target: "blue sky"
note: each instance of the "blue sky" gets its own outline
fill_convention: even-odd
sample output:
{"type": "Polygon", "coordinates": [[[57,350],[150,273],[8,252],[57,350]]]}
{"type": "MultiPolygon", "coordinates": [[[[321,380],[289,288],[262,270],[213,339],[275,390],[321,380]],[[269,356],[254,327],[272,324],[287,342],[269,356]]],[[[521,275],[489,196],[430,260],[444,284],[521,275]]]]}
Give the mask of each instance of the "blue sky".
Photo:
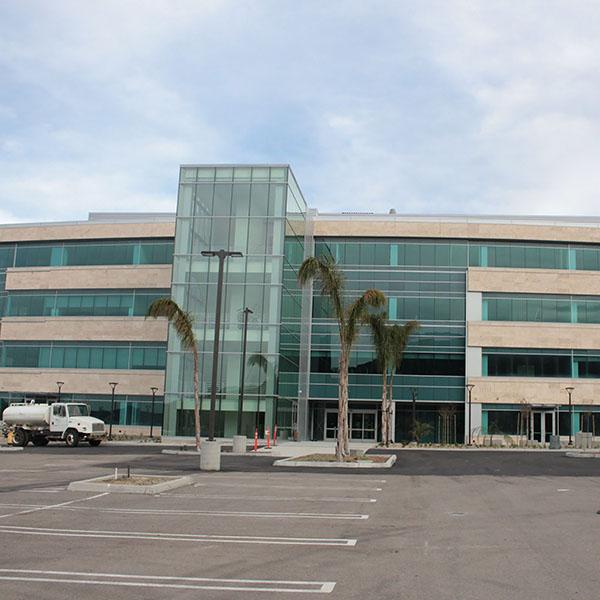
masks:
{"type": "Polygon", "coordinates": [[[253,0],[36,1],[8,0],[0,3],[0,222],[85,218],[89,210],[175,210],[178,164],[194,162],[290,162],[309,204],[321,211],[356,210],[439,213],[600,214],[600,5],[596,2],[517,1],[253,0]]]}

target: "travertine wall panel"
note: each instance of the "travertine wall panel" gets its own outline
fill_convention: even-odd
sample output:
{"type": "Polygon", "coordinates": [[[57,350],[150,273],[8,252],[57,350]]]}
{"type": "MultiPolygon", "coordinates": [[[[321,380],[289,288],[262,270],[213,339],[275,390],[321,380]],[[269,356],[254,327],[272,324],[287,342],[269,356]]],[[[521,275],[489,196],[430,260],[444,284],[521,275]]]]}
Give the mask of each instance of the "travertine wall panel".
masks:
{"type": "Polygon", "coordinates": [[[7,317],[0,322],[0,339],[4,341],[33,340],[41,341],[45,340],[68,341],[137,341],[144,342],[157,341],[166,342],[168,325],[165,319],[146,319],[140,317],[7,317]]]}
{"type": "Polygon", "coordinates": [[[92,222],[54,223],[34,225],[14,225],[0,227],[0,242],[31,241],[52,241],[106,239],[174,237],[175,229],[175,219],[163,223],[163,221],[139,223],[106,223],[92,222]]]}
{"type": "Polygon", "coordinates": [[[481,268],[472,266],[468,269],[467,280],[467,291],[490,292],[525,293],[569,294],[578,295],[600,295],[600,273],[592,271],[579,271],[540,269],[481,268]]]}
{"type": "Polygon", "coordinates": [[[533,348],[566,349],[600,349],[600,325],[560,323],[499,322],[468,322],[468,346],[473,347],[533,348]]]}
{"type": "Polygon", "coordinates": [[[164,371],[156,370],[99,370],[77,369],[26,369],[0,368],[0,391],[40,393],[57,393],[56,380],[65,381],[62,391],[66,393],[85,394],[110,394],[109,382],[119,382],[115,394],[151,395],[150,387],[154,386],[159,388],[159,394],[162,394],[164,382],[164,371]]]}
{"type": "Polygon", "coordinates": [[[322,218],[315,218],[315,236],[344,236],[389,237],[439,238],[470,239],[522,240],[587,242],[600,243],[600,228],[582,226],[503,223],[421,221],[404,220],[400,217],[381,218],[356,216],[348,219],[322,218]]]}
{"type": "Polygon", "coordinates": [[[475,384],[472,393],[472,402],[487,404],[493,403],[508,404],[518,404],[522,403],[550,405],[568,404],[568,395],[565,389],[566,385],[575,387],[572,398],[575,405],[600,405],[600,380],[545,378],[480,377],[482,378],[469,378],[467,382],[475,384]]]}
{"type": "Polygon", "coordinates": [[[6,290],[51,289],[106,289],[151,288],[171,288],[171,265],[128,265],[124,266],[49,267],[21,268],[7,269],[6,284],[6,290]]]}

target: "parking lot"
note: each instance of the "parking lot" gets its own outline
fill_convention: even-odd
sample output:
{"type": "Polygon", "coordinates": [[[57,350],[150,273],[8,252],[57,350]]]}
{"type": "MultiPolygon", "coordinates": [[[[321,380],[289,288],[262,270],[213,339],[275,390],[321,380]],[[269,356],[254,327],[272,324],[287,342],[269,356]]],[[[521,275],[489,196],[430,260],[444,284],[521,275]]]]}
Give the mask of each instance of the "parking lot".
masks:
{"type": "Polygon", "coordinates": [[[596,598],[600,577],[597,566],[600,532],[600,459],[567,459],[563,454],[506,452],[447,452],[401,451],[394,470],[344,471],[282,470],[271,467],[271,457],[223,457],[224,472],[210,474],[197,472],[197,457],[161,455],[158,447],[112,447],[67,449],[53,446],[0,454],[0,598],[106,598],[109,594],[128,599],[269,597],[293,598],[310,593],[338,599],[366,598],[401,599],[596,598]],[[196,484],[154,496],[108,493],[68,492],[69,481],[103,475],[128,465],[137,473],[196,473],[196,484]]]}

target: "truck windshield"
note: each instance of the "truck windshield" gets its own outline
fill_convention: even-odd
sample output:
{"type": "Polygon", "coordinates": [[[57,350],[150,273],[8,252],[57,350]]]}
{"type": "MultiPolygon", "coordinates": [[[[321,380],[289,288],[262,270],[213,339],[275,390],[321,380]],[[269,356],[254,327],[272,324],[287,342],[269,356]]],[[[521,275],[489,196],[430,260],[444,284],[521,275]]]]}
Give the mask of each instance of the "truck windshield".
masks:
{"type": "Polygon", "coordinates": [[[80,416],[89,416],[89,409],[87,405],[83,404],[70,404],[68,406],[69,416],[73,417],[80,416]]]}

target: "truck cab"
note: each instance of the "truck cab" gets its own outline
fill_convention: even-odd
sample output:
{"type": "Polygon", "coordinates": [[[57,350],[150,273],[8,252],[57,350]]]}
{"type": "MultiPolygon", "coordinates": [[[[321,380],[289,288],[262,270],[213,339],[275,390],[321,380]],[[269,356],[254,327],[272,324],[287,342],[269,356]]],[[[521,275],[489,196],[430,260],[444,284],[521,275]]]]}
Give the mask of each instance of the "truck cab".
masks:
{"type": "Polygon", "coordinates": [[[50,436],[55,439],[57,435],[66,442],[68,446],[76,446],[81,439],[86,440],[93,446],[99,445],[104,434],[104,422],[89,415],[89,408],[86,404],[80,403],[55,403],[51,405],[50,426],[50,436]]]}

